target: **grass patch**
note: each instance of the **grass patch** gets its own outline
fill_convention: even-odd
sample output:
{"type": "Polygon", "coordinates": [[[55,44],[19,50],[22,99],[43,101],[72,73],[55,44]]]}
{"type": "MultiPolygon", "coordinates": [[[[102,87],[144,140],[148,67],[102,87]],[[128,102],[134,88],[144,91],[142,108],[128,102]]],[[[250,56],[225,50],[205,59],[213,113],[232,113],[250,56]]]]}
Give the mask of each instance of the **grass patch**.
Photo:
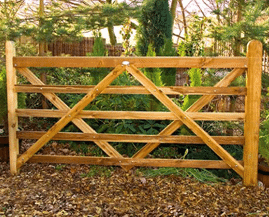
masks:
{"type": "Polygon", "coordinates": [[[149,177],[163,176],[167,176],[172,175],[181,176],[187,178],[187,177],[194,178],[199,181],[202,182],[209,182],[214,183],[223,182],[227,182],[227,180],[223,178],[221,178],[217,176],[208,170],[204,169],[184,168],[176,168],[170,167],[172,168],[159,168],[155,169],[151,168],[140,168],[136,170],[137,175],[141,175],[149,177]]]}
{"type": "Polygon", "coordinates": [[[114,171],[114,167],[103,166],[99,166],[93,165],[95,166],[91,166],[90,169],[87,173],[83,173],[79,175],[83,178],[86,177],[93,177],[97,176],[110,177],[112,172],[114,171]]]}

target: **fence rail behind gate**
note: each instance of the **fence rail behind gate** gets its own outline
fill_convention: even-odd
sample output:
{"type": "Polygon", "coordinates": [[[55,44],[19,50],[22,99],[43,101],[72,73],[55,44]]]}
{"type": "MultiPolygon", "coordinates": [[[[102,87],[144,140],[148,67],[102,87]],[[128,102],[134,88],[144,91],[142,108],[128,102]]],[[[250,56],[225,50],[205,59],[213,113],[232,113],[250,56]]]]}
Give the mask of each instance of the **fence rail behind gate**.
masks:
{"type": "Polygon", "coordinates": [[[110,165],[118,165],[127,170],[135,166],[180,167],[209,168],[219,168],[226,169],[231,168],[243,178],[245,185],[257,185],[257,174],[260,106],[262,57],[262,47],[260,42],[254,41],[249,43],[247,57],[126,57],[16,57],[13,44],[10,40],[6,45],[7,67],[7,81],[10,142],[10,164],[12,173],[16,174],[21,166],[27,162],[73,163],[110,165]],[[158,87],[141,72],[140,68],[232,68],[230,72],[213,87],[158,87]],[[97,67],[114,68],[101,82],[94,86],[67,86],[45,85],[28,67],[97,67]],[[83,109],[94,100],[99,94],[150,94],[156,97],[170,112],[122,111],[92,111],[83,109]],[[157,135],[103,134],[98,133],[82,119],[86,118],[103,119],[110,119],[173,120],[170,124],[157,135]],[[147,155],[162,143],[187,144],[205,144],[213,150],[222,160],[196,160],[174,159],[147,159],[147,155]],[[35,155],[50,140],[94,141],[109,157],[67,156],[61,156],[35,155]],[[220,113],[198,112],[210,102],[217,95],[246,95],[245,113],[220,113]],[[211,136],[196,123],[197,120],[240,121],[244,121],[244,136],[211,136]],[[43,94],[58,110],[17,109],[17,92],[34,92],[43,94]],[[52,117],[60,119],[46,132],[18,131],[18,119],[20,117],[52,117]],[[132,157],[128,158],[124,157],[108,143],[111,142],[131,142],[145,143],[147,144],[132,157]],[[184,112],[167,95],[203,95],[184,112]],[[141,86],[116,86],[110,85],[124,70],[140,82],[141,86]],[[54,93],[87,93],[74,107],[70,108],[54,93]],[[239,144],[244,146],[244,157],[242,161],[238,161],[227,152],[221,145],[239,144]],[[34,139],[38,140],[26,152],[19,154],[18,139],[34,139]],[[246,72],[247,76],[246,87],[229,87],[232,81],[246,72]],[[187,126],[196,136],[171,135],[183,125],[187,126]],[[79,133],[59,132],[71,121],[83,132],[79,133]],[[32,85],[17,85],[16,80],[16,71],[25,77],[32,85]]]}

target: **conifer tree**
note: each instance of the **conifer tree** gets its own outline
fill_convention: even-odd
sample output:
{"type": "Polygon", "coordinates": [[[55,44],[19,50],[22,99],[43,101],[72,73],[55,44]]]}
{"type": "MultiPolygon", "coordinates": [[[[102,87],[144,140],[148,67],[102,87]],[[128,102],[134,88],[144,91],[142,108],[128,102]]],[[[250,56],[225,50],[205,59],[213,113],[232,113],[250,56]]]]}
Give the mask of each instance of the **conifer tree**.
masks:
{"type": "MultiPolygon", "coordinates": [[[[190,78],[191,83],[190,84],[191,87],[201,86],[202,84],[202,72],[200,68],[193,68],[188,71],[188,74],[190,78]]],[[[184,98],[184,102],[181,108],[182,108],[183,111],[185,111],[196,101],[200,98],[200,96],[194,95],[192,96],[188,95],[184,98]]]]}
{"type": "MultiPolygon", "coordinates": [[[[163,86],[162,79],[161,80],[161,75],[162,71],[158,68],[147,68],[146,70],[145,68],[144,74],[157,86],[163,86]]],[[[149,108],[148,106],[149,111],[159,110],[160,104],[159,100],[157,100],[154,96],[150,95],[148,96],[149,102],[149,108]]],[[[156,56],[156,53],[152,44],[151,43],[148,47],[147,56],[151,56],[152,57],[156,56]]]]}
{"type": "MultiPolygon", "coordinates": [[[[106,55],[106,51],[102,38],[101,33],[97,32],[98,33],[95,33],[94,45],[93,46],[93,52],[89,55],[94,56],[104,56],[106,55]]],[[[90,73],[91,75],[92,83],[95,85],[99,83],[107,74],[107,69],[103,68],[92,68],[90,73]]]]}
{"type": "Polygon", "coordinates": [[[240,47],[243,46],[245,52],[246,48],[248,42],[254,39],[259,40],[263,43],[263,47],[269,54],[269,46],[267,41],[269,34],[269,20],[268,18],[269,14],[268,1],[264,0],[253,0],[249,1],[237,0],[231,0],[227,8],[222,11],[218,10],[212,12],[223,18],[224,26],[218,27],[214,27],[218,29],[217,33],[214,35],[217,40],[221,40],[232,44],[233,52],[234,55],[237,56],[241,55],[240,51],[240,47]]]}
{"type": "Polygon", "coordinates": [[[139,21],[139,25],[137,35],[137,50],[139,55],[146,56],[149,44],[152,44],[155,51],[158,56],[159,54],[160,48],[164,45],[166,37],[170,41],[172,38],[172,16],[169,7],[168,0],[145,0],[142,6],[141,11],[141,15],[139,21]]]}
{"type": "MultiPolygon", "coordinates": [[[[173,86],[175,85],[176,69],[177,68],[161,68],[162,72],[161,76],[163,84],[166,86],[173,86]]],[[[159,55],[162,56],[176,56],[177,54],[176,50],[173,46],[173,41],[166,38],[164,44],[160,49],[159,55]]]]}
{"type": "MultiPolygon", "coordinates": [[[[200,68],[193,68],[189,70],[188,73],[189,76],[191,81],[190,86],[193,87],[197,86],[201,86],[202,82],[201,80],[202,74],[202,72],[200,68]]],[[[185,111],[194,103],[201,97],[197,95],[191,95],[193,96],[187,95],[184,99],[184,101],[181,107],[182,110],[185,111]]],[[[180,131],[182,135],[190,135],[191,133],[190,129],[185,126],[183,126],[180,131]]]]}

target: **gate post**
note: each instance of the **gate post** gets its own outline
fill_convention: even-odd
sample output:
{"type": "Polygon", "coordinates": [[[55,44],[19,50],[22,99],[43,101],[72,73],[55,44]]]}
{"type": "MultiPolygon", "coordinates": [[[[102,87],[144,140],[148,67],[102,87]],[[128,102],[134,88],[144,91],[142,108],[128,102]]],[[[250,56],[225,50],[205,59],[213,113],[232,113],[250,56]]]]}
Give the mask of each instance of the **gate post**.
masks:
{"type": "Polygon", "coordinates": [[[14,42],[10,41],[6,41],[6,69],[7,91],[8,113],[9,138],[9,142],[10,162],[10,168],[11,174],[16,174],[17,172],[17,159],[19,152],[19,143],[16,134],[18,127],[18,118],[16,114],[17,104],[17,93],[15,90],[15,85],[17,81],[16,73],[16,69],[13,66],[13,58],[15,55],[15,49],[14,42]]]}
{"type": "Polygon", "coordinates": [[[260,114],[261,88],[262,62],[262,46],[261,42],[255,40],[248,43],[248,49],[247,54],[248,62],[247,81],[246,79],[247,94],[245,104],[245,122],[244,133],[245,137],[244,156],[243,158],[244,162],[244,176],[243,181],[244,185],[249,186],[256,186],[258,182],[258,154],[259,136],[260,114]]]}

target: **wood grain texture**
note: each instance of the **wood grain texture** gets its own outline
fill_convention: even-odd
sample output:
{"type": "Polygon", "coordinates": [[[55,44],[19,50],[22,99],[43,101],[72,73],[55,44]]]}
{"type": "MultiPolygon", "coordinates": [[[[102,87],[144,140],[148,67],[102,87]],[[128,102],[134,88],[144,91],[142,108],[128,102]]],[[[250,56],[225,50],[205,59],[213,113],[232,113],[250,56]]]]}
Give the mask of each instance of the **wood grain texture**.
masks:
{"type": "MultiPolygon", "coordinates": [[[[171,144],[206,144],[200,137],[194,136],[167,136],[153,135],[131,134],[105,134],[83,133],[73,133],[59,132],[51,139],[54,140],[79,141],[98,141],[121,142],[127,142],[125,143],[135,142],[140,143],[155,142],[171,144]]],[[[225,145],[244,145],[244,137],[240,136],[213,136],[211,137],[220,144],[225,145]]],[[[23,131],[21,132],[17,132],[17,137],[20,139],[39,139],[46,134],[46,132],[34,131],[23,131]]]]}
{"type": "Polygon", "coordinates": [[[14,42],[8,41],[6,43],[6,72],[7,92],[8,114],[8,118],[9,138],[9,142],[10,164],[10,168],[11,174],[17,174],[18,170],[17,165],[17,156],[19,153],[19,145],[18,140],[16,136],[16,132],[18,128],[18,118],[16,114],[16,110],[18,106],[17,103],[17,94],[14,90],[14,87],[17,81],[16,71],[14,67],[13,66],[13,58],[15,55],[15,47],[14,42]]]}
{"type": "MultiPolygon", "coordinates": [[[[116,158],[100,157],[94,157],[72,156],[63,156],[59,155],[54,156],[48,155],[35,155],[27,162],[36,163],[54,163],[71,164],[69,163],[76,164],[80,164],[103,165],[109,165],[128,166],[128,165],[144,167],[171,167],[192,168],[196,168],[219,169],[227,169],[231,168],[223,161],[211,160],[193,160],[171,159],[138,159],[128,158],[120,159],[116,158]]],[[[243,161],[238,161],[241,163],[243,161]]]]}
{"type": "Polygon", "coordinates": [[[163,104],[172,112],[175,114],[178,119],[182,122],[193,132],[198,136],[226,163],[241,176],[245,175],[244,174],[244,169],[242,165],[235,159],[223,148],[207,133],[196,123],[188,116],[169,98],[164,94],[155,86],[153,82],[148,79],[142,72],[132,65],[130,66],[126,66],[127,71],[131,74],[144,86],[163,104]]]}
{"type": "MultiPolygon", "coordinates": [[[[121,119],[119,120],[125,119],[132,120],[130,119],[141,120],[175,120],[178,118],[171,112],[153,112],[131,111],[90,111],[82,110],[76,117],[80,118],[91,119],[121,119]]],[[[194,120],[204,120],[211,121],[215,120],[220,121],[244,121],[245,113],[232,113],[210,112],[186,112],[186,114],[194,120]]],[[[19,117],[44,117],[59,118],[65,115],[67,112],[61,110],[41,109],[17,109],[16,112],[19,117]]]]}
{"type": "Polygon", "coordinates": [[[115,67],[122,64],[123,61],[127,61],[139,68],[186,68],[186,66],[189,68],[247,68],[247,59],[244,57],[14,57],[14,66],[19,68],[28,67],[97,67],[103,67],[107,68],[111,67],[115,67]]]}
{"type": "MultiPolygon", "coordinates": [[[[246,88],[240,87],[186,87],[172,86],[170,87],[158,87],[161,91],[167,95],[224,95],[246,95],[246,88]]],[[[54,93],[87,93],[95,87],[91,85],[86,86],[70,85],[69,86],[65,85],[16,85],[14,89],[18,92],[39,93],[47,93],[45,92],[54,93]]],[[[114,85],[106,88],[102,93],[103,94],[151,94],[145,87],[141,86],[114,86],[114,85]]]]}
{"type": "Polygon", "coordinates": [[[262,43],[258,41],[251,41],[248,45],[248,50],[247,55],[248,61],[247,84],[247,94],[245,106],[246,108],[245,130],[245,135],[246,145],[244,149],[244,164],[245,166],[244,179],[243,181],[245,186],[257,186],[258,182],[258,155],[259,135],[260,113],[261,89],[262,62],[262,43]]]}

